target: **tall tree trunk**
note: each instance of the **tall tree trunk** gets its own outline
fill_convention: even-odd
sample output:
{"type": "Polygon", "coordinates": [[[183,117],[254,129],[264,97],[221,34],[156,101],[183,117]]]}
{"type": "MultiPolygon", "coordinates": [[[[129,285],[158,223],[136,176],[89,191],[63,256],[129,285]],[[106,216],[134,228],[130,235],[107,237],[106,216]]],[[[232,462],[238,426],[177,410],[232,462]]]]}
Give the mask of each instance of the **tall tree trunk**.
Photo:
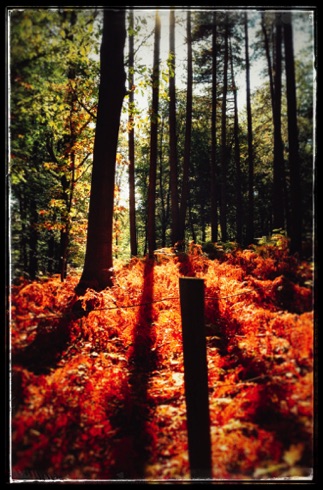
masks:
{"type": "Polygon", "coordinates": [[[24,189],[19,195],[19,207],[21,224],[20,243],[19,252],[20,250],[20,262],[25,272],[29,271],[29,265],[27,249],[28,245],[28,236],[26,223],[27,221],[27,213],[26,194],[26,190],[24,189]]]}
{"type": "Polygon", "coordinates": [[[273,71],[272,62],[270,52],[270,45],[267,30],[266,28],[265,15],[266,14],[262,13],[261,22],[262,29],[264,37],[265,50],[267,62],[270,88],[271,99],[272,109],[273,115],[274,113],[274,90],[273,71]]]}
{"type": "Polygon", "coordinates": [[[169,202],[168,204],[169,186],[165,185],[164,178],[163,155],[163,149],[164,127],[164,119],[162,116],[159,134],[160,137],[158,157],[159,167],[159,191],[161,214],[161,246],[166,248],[166,236],[168,219],[168,215],[169,209],[168,210],[169,202]]]}
{"type": "Polygon", "coordinates": [[[47,270],[50,276],[53,272],[54,274],[55,266],[55,239],[53,230],[49,230],[48,246],[47,251],[47,270]]]}
{"type": "Polygon", "coordinates": [[[160,23],[160,17],[157,9],[155,19],[154,52],[152,82],[152,103],[151,118],[150,141],[150,160],[149,175],[148,198],[148,254],[152,259],[154,251],[156,248],[156,221],[155,214],[156,206],[155,202],[156,194],[156,172],[157,162],[158,140],[158,121],[159,99],[159,75],[160,69],[159,65],[160,49],[160,32],[161,28],[160,23]]]}
{"type": "Polygon", "coordinates": [[[247,112],[248,136],[248,204],[247,227],[246,238],[247,244],[253,243],[254,237],[254,173],[253,150],[252,116],[251,111],[250,86],[250,72],[249,49],[248,26],[248,16],[246,11],[245,14],[245,20],[244,24],[245,30],[245,48],[246,70],[246,90],[247,112]]]}
{"type": "MultiPolygon", "coordinates": [[[[75,152],[72,148],[69,158],[69,165],[71,169],[71,178],[67,178],[65,174],[61,177],[62,192],[62,196],[65,203],[65,207],[61,214],[61,218],[63,225],[60,236],[60,277],[62,282],[64,281],[67,275],[67,266],[69,242],[70,238],[71,220],[70,216],[72,205],[73,194],[75,183],[75,152]]],[[[71,147],[73,147],[76,141],[76,136],[73,123],[72,121],[74,110],[75,101],[73,101],[71,107],[71,119],[70,124],[71,136],[71,147]]]]}
{"type": "Polygon", "coordinates": [[[197,242],[195,241],[197,240],[196,233],[194,225],[194,220],[192,214],[192,206],[190,200],[188,203],[188,210],[189,222],[191,230],[192,238],[193,242],[197,242]]]}
{"type": "Polygon", "coordinates": [[[241,169],[240,152],[239,129],[238,111],[237,100],[237,89],[235,83],[233,63],[232,48],[230,41],[230,52],[231,70],[232,84],[234,99],[234,134],[235,156],[236,178],[235,184],[236,196],[236,239],[239,244],[242,244],[243,236],[243,210],[242,187],[242,176],[241,169]]]}
{"type": "Polygon", "coordinates": [[[270,45],[265,20],[264,14],[262,14],[262,29],[264,36],[265,51],[266,55],[270,87],[274,132],[274,162],[273,171],[274,175],[273,182],[273,194],[272,198],[273,218],[273,228],[284,228],[284,207],[287,219],[288,215],[288,210],[285,173],[284,165],[283,146],[281,131],[281,45],[282,39],[280,14],[276,13],[276,26],[279,22],[278,32],[276,29],[276,59],[275,64],[278,69],[273,68],[270,53],[270,45]],[[281,205],[284,201],[284,206],[281,205]]]}
{"type": "Polygon", "coordinates": [[[186,113],[185,136],[184,150],[183,171],[183,175],[180,208],[180,227],[179,240],[184,242],[185,236],[185,230],[186,218],[189,194],[189,176],[190,162],[191,144],[192,122],[192,101],[193,79],[192,47],[191,24],[191,12],[187,11],[187,24],[186,28],[187,34],[187,78],[186,101],[186,113]]]}
{"type": "Polygon", "coordinates": [[[134,128],[133,109],[134,111],[134,36],[133,32],[134,24],[134,19],[133,10],[130,8],[129,17],[129,73],[128,77],[129,87],[129,114],[128,112],[129,132],[128,146],[129,152],[129,209],[130,231],[130,256],[137,256],[138,252],[137,247],[136,214],[135,193],[135,151],[134,128]]]}
{"type": "Polygon", "coordinates": [[[216,150],[217,145],[216,141],[217,131],[217,117],[216,119],[217,111],[217,14],[215,10],[213,14],[212,39],[212,103],[211,126],[211,221],[211,242],[218,242],[218,198],[217,191],[218,187],[217,178],[217,173],[216,150]]]}
{"type": "Polygon", "coordinates": [[[290,176],[290,198],[291,206],[290,223],[291,253],[301,253],[302,237],[302,204],[301,187],[300,166],[299,149],[298,134],[297,113],[296,90],[295,75],[294,56],[293,35],[291,12],[284,12],[284,36],[285,56],[286,78],[287,99],[288,119],[289,162],[290,176]]]}
{"type": "Polygon", "coordinates": [[[113,258],[112,249],[115,167],[121,110],[124,97],[126,76],[124,68],[124,48],[126,35],[125,20],[125,10],[104,10],[103,32],[101,48],[99,97],[96,130],[95,134],[91,190],[86,251],[84,267],[81,278],[76,290],[81,293],[88,287],[101,290],[112,285],[112,276],[113,258]]]}
{"type": "MultiPolygon", "coordinates": [[[[70,221],[70,215],[72,206],[72,202],[75,183],[75,145],[77,138],[76,122],[77,104],[77,95],[73,87],[74,87],[76,76],[75,62],[71,61],[68,68],[69,91],[67,92],[66,102],[69,106],[69,116],[66,127],[69,132],[69,149],[66,157],[69,161],[67,166],[70,170],[71,176],[64,174],[61,179],[62,189],[62,196],[65,203],[65,208],[62,213],[61,219],[63,224],[63,228],[60,235],[60,275],[62,283],[67,275],[68,249],[69,249],[70,233],[71,226],[70,221]]],[[[62,14],[67,26],[65,29],[66,38],[71,44],[74,43],[74,29],[77,19],[77,15],[76,11],[63,11],[62,14]]]]}
{"type": "Polygon", "coordinates": [[[32,197],[29,204],[30,208],[30,222],[31,222],[29,238],[29,261],[28,259],[29,267],[29,271],[28,269],[30,279],[35,279],[37,275],[39,263],[38,265],[38,237],[39,239],[37,227],[38,223],[38,214],[36,206],[36,201],[32,197]]]}
{"type": "Polygon", "coordinates": [[[169,154],[170,174],[171,204],[171,214],[172,218],[171,229],[171,241],[173,246],[179,239],[179,207],[178,184],[178,170],[177,147],[176,120],[176,99],[175,76],[175,14],[174,9],[170,9],[169,28],[169,56],[168,60],[169,72],[169,138],[170,150],[169,154]]]}
{"type": "Polygon", "coordinates": [[[274,228],[284,228],[284,184],[283,180],[284,172],[284,164],[283,145],[281,133],[281,93],[282,87],[281,76],[282,54],[282,37],[281,14],[276,12],[276,24],[275,55],[274,78],[273,125],[274,123],[274,153],[273,176],[273,194],[272,198],[273,206],[273,224],[274,228]]]}
{"type": "Polygon", "coordinates": [[[229,35],[228,24],[228,15],[226,14],[225,22],[224,47],[224,57],[223,80],[223,91],[221,123],[221,188],[220,211],[221,238],[223,242],[227,241],[227,176],[228,160],[227,137],[227,116],[226,112],[227,104],[227,93],[228,61],[228,39],[229,35]]]}

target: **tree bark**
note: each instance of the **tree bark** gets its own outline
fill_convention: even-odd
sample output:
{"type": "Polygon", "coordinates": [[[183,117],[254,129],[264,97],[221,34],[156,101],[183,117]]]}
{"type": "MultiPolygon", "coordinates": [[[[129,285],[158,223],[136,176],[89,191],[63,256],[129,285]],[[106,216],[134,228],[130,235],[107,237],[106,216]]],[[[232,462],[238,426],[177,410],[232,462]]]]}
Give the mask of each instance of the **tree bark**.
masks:
{"type": "Polygon", "coordinates": [[[284,228],[284,184],[283,180],[284,172],[284,164],[283,145],[281,133],[281,97],[282,85],[281,76],[282,54],[282,38],[281,15],[280,13],[276,13],[276,36],[275,45],[276,49],[275,56],[274,79],[273,123],[274,125],[274,154],[273,177],[273,194],[272,198],[273,206],[273,226],[275,229],[284,228]]]}
{"type": "Polygon", "coordinates": [[[217,134],[217,117],[216,119],[217,111],[217,15],[215,10],[213,16],[212,49],[212,103],[211,126],[211,221],[211,242],[218,242],[218,195],[217,191],[218,187],[217,178],[217,164],[216,160],[217,134]]]}
{"type": "Polygon", "coordinates": [[[254,174],[253,151],[253,144],[252,121],[251,107],[250,88],[250,72],[249,49],[248,26],[248,16],[246,11],[245,14],[245,48],[246,70],[246,90],[247,112],[248,138],[248,207],[247,224],[246,241],[248,245],[253,242],[254,238],[254,174]]]}
{"type": "Polygon", "coordinates": [[[235,158],[236,178],[235,182],[236,198],[236,239],[239,244],[242,244],[243,236],[243,210],[242,187],[242,176],[241,169],[240,152],[239,129],[238,111],[237,100],[237,89],[235,83],[232,52],[231,42],[230,45],[231,74],[232,80],[232,86],[234,98],[234,136],[235,158]]]}
{"type": "Polygon", "coordinates": [[[191,144],[192,122],[192,95],[193,77],[192,54],[191,18],[191,12],[187,11],[187,24],[186,28],[187,34],[187,74],[186,109],[186,115],[184,152],[183,169],[183,177],[181,193],[180,212],[180,223],[179,227],[180,229],[179,238],[180,242],[185,240],[185,228],[187,211],[189,194],[189,176],[190,162],[191,144]]]}
{"type": "Polygon", "coordinates": [[[82,275],[79,284],[76,289],[77,293],[82,293],[89,287],[97,290],[101,290],[112,285],[112,269],[113,265],[112,244],[115,173],[115,166],[121,110],[124,97],[126,76],[124,68],[124,48],[126,35],[125,22],[125,10],[104,10],[103,32],[100,59],[100,76],[99,97],[94,147],[92,178],[85,261],[82,275]]]}
{"type": "Polygon", "coordinates": [[[129,157],[129,210],[130,232],[130,256],[137,256],[138,252],[137,247],[136,214],[135,191],[135,150],[133,110],[134,108],[134,36],[133,32],[134,24],[134,19],[133,10],[130,8],[129,17],[129,28],[130,30],[129,39],[129,111],[128,119],[129,125],[129,137],[128,141],[129,157]]]}
{"type": "Polygon", "coordinates": [[[221,125],[221,184],[220,215],[221,235],[221,239],[223,242],[227,241],[227,173],[228,161],[227,134],[227,130],[226,126],[227,122],[227,116],[226,112],[227,104],[227,93],[228,61],[228,39],[229,35],[228,28],[228,17],[226,13],[225,25],[224,44],[224,57],[223,80],[223,85],[221,125]]]}
{"type": "Polygon", "coordinates": [[[264,39],[266,57],[267,61],[270,89],[272,108],[273,115],[274,113],[274,88],[273,73],[273,69],[271,57],[270,52],[270,47],[268,35],[266,27],[265,19],[265,15],[266,14],[262,13],[262,18],[261,22],[264,39]]]}
{"type": "Polygon", "coordinates": [[[169,139],[170,151],[169,156],[170,178],[171,200],[171,214],[172,218],[171,229],[171,241],[173,246],[179,239],[179,206],[178,183],[178,170],[177,147],[176,120],[176,99],[175,76],[175,14],[174,9],[170,9],[169,28],[169,57],[168,61],[169,71],[169,139]]]}
{"type": "Polygon", "coordinates": [[[291,204],[290,223],[290,235],[291,241],[290,248],[292,253],[301,253],[302,243],[302,205],[301,186],[300,167],[299,148],[298,135],[297,112],[295,73],[292,20],[290,12],[284,12],[284,36],[285,56],[286,78],[288,121],[289,162],[290,178],[290,200],[291,204]]]}
{"type": "Polygon", "coordinates": [[[156,174],[157,162],[158,140],[158,121],[159,99],[159,73],[160,69],[159,65],[160,49],[160,31],[161,29],[159,13],[157,9],[155,19],[154,52],[152,83],[152,103],[151,118],[150,141],[150,160],[149,175],[148,198],[148,228],[147,232],[148,236],[148,254],[150,258],[153,258],[154,251],[156,248],[156,219],[155,215],[156,209],[156,174]]]}
{"type": "Polygon", "coordinates": [[[164,127],[164,117],[161,117],[161,122],[159,132],[159,144],[158,161],[159,165],[158,169],[159,183],[160,212],[161,230],[161,246],[166,248],[166,236],[168,223],[169,213],[169,187],[164,181],[163,151],[164,127]]]}

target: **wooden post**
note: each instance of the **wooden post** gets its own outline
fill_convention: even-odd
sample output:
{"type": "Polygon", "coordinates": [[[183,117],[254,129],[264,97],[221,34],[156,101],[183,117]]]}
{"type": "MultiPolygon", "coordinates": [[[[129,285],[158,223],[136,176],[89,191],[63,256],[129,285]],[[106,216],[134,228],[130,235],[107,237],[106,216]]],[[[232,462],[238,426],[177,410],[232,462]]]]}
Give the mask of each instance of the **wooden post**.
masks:
{"type": "Polygon", "coordinates": [[[190,470],[192,479],[212,479],[212,474],[210,426],[208,390],[208,380],[205,327],[204,320],[204,280],[199,278],[184,277],[179,279],[182,325],[184,364],[184,376],[187,419],[189,452],[190,470]]]}

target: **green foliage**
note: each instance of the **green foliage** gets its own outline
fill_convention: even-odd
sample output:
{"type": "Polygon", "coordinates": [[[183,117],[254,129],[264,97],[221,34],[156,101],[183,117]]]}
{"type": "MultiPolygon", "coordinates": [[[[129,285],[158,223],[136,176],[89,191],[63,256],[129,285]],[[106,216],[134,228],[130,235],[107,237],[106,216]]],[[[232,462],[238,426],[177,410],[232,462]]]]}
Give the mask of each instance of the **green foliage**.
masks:
{"type": "Polygon", "coordinates": [[[38,272],[57,272],[61,254],[66,253],[62,249],[62,232],[70,235],[72,257],[79,255],[76,236],[82,237],[77,217],[83,222],[87,212],[89,185],[89,171],[93,141],[93,124],[96,110],[98,77],[98,62],[94,58],[96,42],[93,33],[93,25],[96,15],[94,11],[48,10],[22,10],[11,11],[10,22],[11,87],[10,98],[11,120],[11,145],[10,176],[12,207],[12,241],[13,255],[17,261],[13,268],[16,273],[22,268],[32,275],[38,272]],[[37,270],[31,270],[32,254],[38,256],[37,270]]]}
{"type": "Polygon", "coordinates": [[[257,244],[250,247],[260,255],[266,258],[280,253],[283,254],[288,254],[289,250],[289,239],[285,230],[281,229],[274,229],[270,235],[265,235],[256,239],[257,244]]]}

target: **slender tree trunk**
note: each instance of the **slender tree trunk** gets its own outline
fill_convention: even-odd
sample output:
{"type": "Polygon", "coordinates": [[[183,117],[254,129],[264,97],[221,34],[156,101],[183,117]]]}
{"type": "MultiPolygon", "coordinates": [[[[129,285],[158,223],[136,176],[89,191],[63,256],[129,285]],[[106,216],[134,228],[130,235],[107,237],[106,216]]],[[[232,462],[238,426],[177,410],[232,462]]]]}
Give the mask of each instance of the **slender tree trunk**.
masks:
{"type": "Polygon", "coordinates": [[[159,73],[160,69],[159,65],[160,49],[160,19],[158,10],[157,9],[155,19],[154,53],[152,83],[152,105],[151,118],[150,141],[150,162],[149,175],[148,198],[148,254],[150,258],[153,258],[153,254],[156,247],[156,221],[155,214],[156,206],[155,202],[156,194],[156,175],[158,143],[158,121],[159,99],[159,73]]]}
{"type": "Polygon", "coordinates": [[[178,170],[177,147],[176,120],[176,99],[175,76],[175,14],[174,9],[170,9],[169,28],[169,57],[168,61],[169,71],[169,137],[170,151],[169,155],[170,173],[171,205],[171,214],[172,218],[171,229],[171,241],[173,246],[179,239],[179,207],[178,184],[178,170]]]}
{"type": "Polygon", "coordinates": [[[195,230],[193,217],[192,214],[192,207],[190,201],[188,203],[188,210],[189,222],[191,230],[192,238],[192,239],[195,243],[197,239],[195,230]]]}
{"type": "Polygon", "coordinates": [[[265,15],[266,14],[262,13],[262,22],[261,20],[262,29],[264,37],[265,50],[267,62],[270,87],[272,109],[273,115],[274,113],[274,87],[273,74],[273,70],[270,52],[270,47],[267,30],[266,27],[265,19],[265,15]]]}
{"type": "MultiPolygon", "coordinates": [[[[75,115],[77,112],[77,96],[74,87],[76,76],[75,63],[71,61],[68,68],[69,90],[67,94],[66,101],[70,109],[66,128],[69,133],[69,148],[66,157],[68,160],[68,166],[70,170],[70,175],[64,174],[61,179],[63,199],[65,203],[65,208],[62,213],[61,217],[63,225],[60,237],[60,276],[62,283],[67,275],[67,267],[71,225],[70,218],[75,181],[75,150],[74,146],[77,140],[76,119],[75,115]]],[[[77,19],[77,15],[75,11],[63,11],[63,17],[68,26],[65,30],[66,38],[70,43],[74,43],[74,29],[77,19]]]]}
{"type": "Polygon", "coordinates": [[[129,85],[129,114],[128,112],[129,132],[128,146],[129,152],[129,209],[130,231],[130,256],[137,256],[138,252],[137,247],[136,214],[135,191],[135,150],[134,127],[133,113],[134,107],[134,36],[133,32],[134,24],[134,19],[133,10],[130,8],[129,17],[129,30],[131,31],[129,35],[129,75],[128,79],[129,85]]]}
{"type": "MultiPolygon", "coordinates": [[[[65,202],[65,208],[62,213],[61,217],[63,225],[60,236],[60,277],[62,282],[64,281],[67,275],[68,247],[69,249],[70,231],[71,227],[70,218],[75,182],[75,151],[72,149],[69,158],[69,164],[71,171],[71,175],[70,179],[66,179],[65,173],[61,179],[63,201],[65,202]]],[[[71,147],[73,147],[76,141],[76,137],[74,125],[72,121],[70,121],[71,139],[71,147]]],[[[71,107],[71,119],[72,119],[74,111],[74,101],[71,107]]]]}
{"type": "Polygon", "coordinates": [[[19,246],[20,254],[20,262],[25,272],[29,271],[28,258],[27,250],[28,244],[28,236],[26,224],[27,220],[27,216],[26,193],[26,189],[24,189],[20,195],[19,193],[19,207],[21,224],[20,243],[20,248],[19,246]]]}
{"type": "Polygon", "coordinates": [[[246,90],[247,112],[248,136],[248,204],[247,227],[246,240],[248,245],[254,241],[254,174],[253,151],[253,144],[252,121],[251,107],[250,88],[250,72],[249,49],[248,26],[248,16],[246,11],[245,14],[245,48],[246,70],[246,90]]]}
{"type": "Polygon", "coordinates": [[[158,159],[159,165],[159,170],[158,174],[159,178],[159,191],[161,214],[161,246],[166,248],[166,236],[168,217],[168,202],[167,196],[169,192],[168,187],[164,181],[163,155],[163,149],[164,127],[164,119],[162,116],[159,134],[160,138],[159,147],[158,159]],[[166,196],[164,195],[166,190],[166,196]]]}
{"type": "Polygon", "coordinates": [[[236,239],[239,244],[242,244],[243,236],[243,210],[242,187],[242,176],[241,169],[240,152],[239,129],[238,111],[237,100],[237,91],[235,83],[232,52],[231,41],[230,43],[230,50],[231,70],[232,84],[234,99],[234,134],[235,156],[236,178],[235,184],[236,194],[236,239]]]}
{"type": "Polygon", "coordinates": [[[290,196],[291,208],[290,223],[291,253],[301,253],[302,239],[302,204],[301,187],[300,166],[299,149],[298,134],[297,113],[296,90],[295,75],[294,56],[293,35],[291,12],[284,12],[284,36],[285,56],[286,78],[287,98],[288,120],[289,161],[290,175],[290,196]]]}
{"type": "Polygon", "coordinates": [[[218,242],[218,212],[217,205],[218,207],[217,182],[217,164],[216,160],[217,136],[217,67],[217,14],[214,10],[213,17],[212,46],[212,103],[211,126],[211,221],[211,242],[218,242]]]}
{"type": "Polygon", "coordinates": [[[54,273],[55,267],[55,239],[54,235],[53,230],[50,230],[49,233],[48,245],[47,252],[47,270],[49,274],[50,274],[54,273]]]}
{"type": "Polygon", "coordinates": [[[38,222],[38,214],[36,206],[36,201],[32,198],[29,205],[30,207],[31,222],[29,240],[29,268],[28,272],[31,279],[35,279],[37,275],[38,269],[38,232],[37,228],[38,222]]]}
{"type": "Polygon", "coordinates": [[[281,133],[281,95],[282,87],[281,76],[282,54],[282,37],[281,14],[277,12],[276,17],[275,61],[274,72],[274,96],[273,107],[274,111],[273,115],[274,133],[274,155],[273,178],[273,195],[272,199],[273,205],[273,224],[274,228],[284,228],[284,187],[283,183],[284,169],[284,164],[283,145],[281,133]]]}
{"type": "Polygon", "coordinates": [[[181,197],[180,210],[180,226],[179,241],[185,241],[185,228],[189,194],[189,176],[190,162],[191,144],[192,122],[192,101],[193,79],[192,47],[191,26],[191,12],[187,11],[187,25],[186,29],[187,33],[187,78],[186,101],[186,113],[185,136],[184,150],[183,171],[183,176],[181,197]]]}
{"type": "Polygon", "coordinates": [[[83,273],[76,291],[82,293],[88,287],[101,290],[112,285],[112,278],[113,256],[112,251],[115,166],[121,110],[125,92],[126,75],[124,69],[124,48],[126,35],[124,10],[108,10],[104,10],[103,37],[102,35],[99,97],[96,130],[95,135],[91,190],[86,251],[83,273]]]}
{"type": "Polygon", "coordinates": [[[228,17],[226,13],[225,25],[224,54],[223,83],[222,115],[221,118],[221,189],[220,212],[221,238],[223,242],[227,241],[227,176],[228,160],[227,137],[227,127],[226,129],[227,119],[226,109],[227,107],[227,93],[228,61],[228,39],[229,35],[228,28],[228,17]]]}

